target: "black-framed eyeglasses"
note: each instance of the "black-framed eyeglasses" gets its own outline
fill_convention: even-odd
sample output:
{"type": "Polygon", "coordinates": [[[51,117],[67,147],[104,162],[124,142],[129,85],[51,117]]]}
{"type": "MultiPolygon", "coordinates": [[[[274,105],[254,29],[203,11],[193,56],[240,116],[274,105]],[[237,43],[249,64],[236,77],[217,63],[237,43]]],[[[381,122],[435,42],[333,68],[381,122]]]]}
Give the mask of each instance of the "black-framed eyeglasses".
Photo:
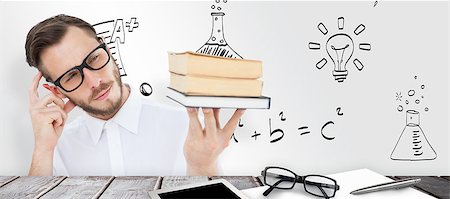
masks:
{"type": "Polygon", "coordinates": [[[88,54],[88,55],[83,61],[81,65],[73,67],[56,79],[53,83],[67,92],[71,92],[75,90],[80,87],[84,80],[84,76],[83,69],[87,68],[90,70],[99,70],[106,66],[109,62],[111,58],[106,48],[106,43],[102,43],[88,54]]]}
{"type": "Polygon", "coordinates": [[[326,198],[328,199],[334,197],[337,190],[339,190],[339,186],[335,180],[326,176],[318,175],[312,175],[300,176],[296,174],[290,170],[280,167],[271,166],[265,168],[261,173],[264,179],[264,184],[270,186],[262,195],[267,196],[274,188],[281,189],[292,189],[296,183],[303,183],[306,192],[315,196],[326,198]]]}

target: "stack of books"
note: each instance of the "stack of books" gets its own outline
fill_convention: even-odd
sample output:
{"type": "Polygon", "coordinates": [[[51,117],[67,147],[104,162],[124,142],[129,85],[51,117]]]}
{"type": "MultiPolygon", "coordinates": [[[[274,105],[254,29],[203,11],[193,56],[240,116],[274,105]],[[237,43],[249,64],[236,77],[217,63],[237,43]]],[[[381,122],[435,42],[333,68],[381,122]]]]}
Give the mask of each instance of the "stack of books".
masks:
{"type": "Polygon", "coordinates": [[[188,51],[183,53],[175,53],[169,52],[169,62],[170,82],[167,97],[187,107],[231,108],[245,108],[270,109],[270,98],[262,96],[263,81],[259,80],[262,76],[262,61],[227,58],[196,53],[188,51]]]}

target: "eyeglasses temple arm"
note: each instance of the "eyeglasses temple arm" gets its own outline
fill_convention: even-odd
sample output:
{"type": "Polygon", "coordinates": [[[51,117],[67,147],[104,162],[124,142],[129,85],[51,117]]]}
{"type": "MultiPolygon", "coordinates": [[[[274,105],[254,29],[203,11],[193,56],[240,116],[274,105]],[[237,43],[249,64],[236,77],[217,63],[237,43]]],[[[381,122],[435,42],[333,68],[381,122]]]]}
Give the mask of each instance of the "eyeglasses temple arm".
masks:
{"type": "Polygon", "coordinates": [[[309,185],[313,185],[315,186],[329,188],[339,190],[339,185],[335,184],[337,185],[335,185],[324,183],[320,183],[308,181],[305,181],[304,183],[309,185]]]}
{"type": "Polygon", "coordinates": [[[269,185],[269,188],[262,194],[265,196],[266,196],[275,188],[276,188],[277,185],[284,181],[286,181],[286,179],[282,179],[280,180],[279,180],[275,183],[273,185],[269,185]]]}
{"type": "Polygon", "coordinates": [[[319,190],[322,192],[323,196],[327,199],[329,199],[329,197],[326,193],[321,186],[318,186],[319,190]]]}

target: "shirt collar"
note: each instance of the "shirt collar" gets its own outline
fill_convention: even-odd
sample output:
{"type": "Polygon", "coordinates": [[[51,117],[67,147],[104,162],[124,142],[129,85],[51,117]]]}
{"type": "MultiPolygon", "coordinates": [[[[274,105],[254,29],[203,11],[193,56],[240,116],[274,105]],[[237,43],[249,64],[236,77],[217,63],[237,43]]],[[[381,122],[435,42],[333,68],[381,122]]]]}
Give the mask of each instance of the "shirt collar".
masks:
{"type": "Polygon", "coordinates": [[[104,127],[107,122],[114,122],[125,129],[134,134],[138,134],[139,121],[141,110],[142,103],[140,98],[130,89],[130,94],[128,98],[120,109],[113,118],[108,120],[104,120],[93,117],[86,113],[85,114],[87,127],[90,135],[95,145],[99,142],[104,127]]]}

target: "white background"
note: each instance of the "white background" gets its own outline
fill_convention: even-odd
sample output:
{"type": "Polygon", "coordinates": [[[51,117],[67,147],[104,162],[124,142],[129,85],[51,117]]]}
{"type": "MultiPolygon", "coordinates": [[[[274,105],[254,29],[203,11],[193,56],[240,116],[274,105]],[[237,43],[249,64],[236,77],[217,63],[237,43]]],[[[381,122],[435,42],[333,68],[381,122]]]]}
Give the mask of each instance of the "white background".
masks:
{"type": "MultiPolygon", "coordinates": [[[[434,2],[398,2],[380,1],[374,8],[374,1],[355,2],[240,2],[230,1],[221,5],[224,12],[224,32],[228,44],[244,58],[263,60],[263,95],[273,97],[271,110],[248,110],[242,119],[243,127],[237,129],[236,134],[239,143],[232,143],[222,156],[222,166],[225,175],[258,175],[260,170],[269,165],[285,166],[300,174],[315,173],[326,174],[360,168],[368,168],[386,175],[449,175],[449,111],[448,28],[448,1],[434,2]],[[405,111],[397,112],[396,92],[402,92],[404,98],[409,89],[422,85],[426,86],[421,103],[421,127],[437,155],[436,160],[409,162],[391,160],[390,155],[405,125],[405,111]],[[337,83],[331,75],[333,66],[323,48],[328,37],[338,32],[337,23],[338,16],[346,18],[343,32],[350,34],[355,42],[354,58],[358,58],[366,67],[360,72],[349,62],[348,67],[349,75],[343,83],[337,83]],[[269,117],[272,121],[272,130],[280,127],[284,132],[283,140],[270,144],[269,117]],[[327,136],[333,136],[335,140],[325,140],[320,133],[321,128],[328,120],[335,123],[324,130],[327,136]],[[330,62],[320,71],[314,65],[324,56],[330,62]],[[308,49],[308,42],[319,42],[323,46],[319,52],[308,49]],[[357,48],[357,43],[371,43],[372,51],[362,51],[357,48]],[[326,36],[322,35],[316,27],[322,21],[330,33],[326,36]],[[360,24],[365,24],[366,30],[357,37],[352,31],[360,24]],[[301,136],[297,128],[306,125],[311,133],[301,136]],[[278,115],[282,110],[287,121],[281,121],[278,115]],[[338,116],[335,110],[342,107],[343,116],[338,116]],[[255,131],[261,134],[256,140],[251,137],[255,131]],[[429,108],[428,112],[422,111],[425,106],[429,108]]],[[[36,70],[26,65],[24,46],[26,35],[33,25],[51,16],[62,13],[79,17],[93,24],[109,20],[137,18],[140,26],[131,33],[126,33],[126,43],[120,46],[122,59],[127,75],[123,80],[136,89],[143,82],[147,82],[153,86],[153,94],[147,99],[178,106],[164,97],[169,78],[167,51],[195,51],[207,41],[211,32],[211,7],[215,1],[185,2],[137,2],[133,3],[89,2],[32,2],[0,2],[0,63],[1,67],[0,152],[0,175],[26,175],[30,164],[34,141],[28,110],[27,91],[36,70]]],[[[230,117],[232,110],[223,110],[221,117],[222,124],[230,117]]],[[[80,109],[70,114],[71,120],[81,113],[80,109]]],[[[41,96],[49,93],[40,87],[41,96]]]]}

